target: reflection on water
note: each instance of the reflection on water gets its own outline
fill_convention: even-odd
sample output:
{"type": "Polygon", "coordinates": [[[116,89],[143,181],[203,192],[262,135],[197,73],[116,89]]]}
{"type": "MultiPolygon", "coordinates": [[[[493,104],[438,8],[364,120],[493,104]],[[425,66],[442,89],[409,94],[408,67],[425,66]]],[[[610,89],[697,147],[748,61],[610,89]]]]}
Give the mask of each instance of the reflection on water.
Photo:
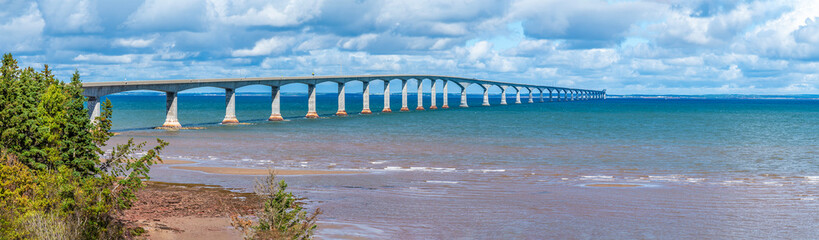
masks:
{"type": "MultiPolygon", "coordinates": [[[[810,101],[694,100],[614,100],[583,102],[530,104],[343,117],[314,120],[300,120],[301,98],[284,99],[282,108],[291,121],[274,123],[258,121],[251,125],[236,126],[204,125],[209,129],[171,132],[151,130],[126,131],[113,140],[118,143],[130,137],[145,141],[158,137],[172,142],[164,157],[196,161],[196,166],[208,166],[365,171],[369,174],[285,177],[296,192],[309,198],[311,207],[323,208],[324,237],[407,238],[618,238],[811,238],[819,234],[819,160],[816,156],[818,124],[804,124],[819,121],[819,103],[810,101]]],[[[159,109],[151,106],[153,99],[114,96],[116,129],[139,128],[155,124],[142,119],[154,114],[161,125],[164,97],[159,96],[159,109]]],[[[222,118],[224,97],[181,97],[180,118],[183,124],[216,122],[222,118]]],[[[152,173],[156,180],[206,183],[234,187],[250,187],[253,177],[216,175],[158,167],[152,173]]],[[[237,111],[239,119],[264,119],[269,113],[269,97],[239,97],[237,111]]],[[[335,98],[319,97],[319,114],[335,112],[335,98]]],[[[360,111],[360,97],[349,95],[347,112],[360,111]]]]}

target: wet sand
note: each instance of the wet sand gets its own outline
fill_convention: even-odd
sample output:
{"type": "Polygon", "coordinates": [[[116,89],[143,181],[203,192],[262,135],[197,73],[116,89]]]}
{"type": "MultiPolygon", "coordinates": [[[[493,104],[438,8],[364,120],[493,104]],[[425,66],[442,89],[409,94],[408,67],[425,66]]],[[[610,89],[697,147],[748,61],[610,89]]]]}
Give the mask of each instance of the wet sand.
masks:
{"type": "Polygon", "coordinates": [[[138,200],[131,209],[126,210],[120,218],[133,227],[140,227],[147,231],[141,237],[152,239],[242,239],[242,234],[230,225],[230,216],[235,214],[253,215],[256,210],[261,208],[262,199],[252,193],[246,193],[234,192],[218,186],[198,184],[187,184],[156,182],[146,182],[145,188],[137,192],[138,200]]]}
{"type": "MultiPolygon", "coordinates": [[[[185,166],[174,166],[170,168],[178,169],[199,171],[209,173],[217,174],[240,175],[269,175],[269,169],[258,169],[240,168],[218,167],[207,167],[185,166]]],[[[278,175],[313,175],[336,174],[354,174],[367,173],[360,171],[337,171],[315,170],[288,170],[274,169],[274,172],[278,175]]]]}
{"type": "Polygon", "coordinates": [[[640,187],[644,185],[632,184],[587,184],[583,186],[592,187],[640,187]]]}
{"type": "Polygon", "coordinates": [[[162,159],[164,160],[161,162],[156,163],[159,164],[173,165],[177,164],[186,164],[197,163],[193,161],[182,160],[166,159],[162,159]]]}

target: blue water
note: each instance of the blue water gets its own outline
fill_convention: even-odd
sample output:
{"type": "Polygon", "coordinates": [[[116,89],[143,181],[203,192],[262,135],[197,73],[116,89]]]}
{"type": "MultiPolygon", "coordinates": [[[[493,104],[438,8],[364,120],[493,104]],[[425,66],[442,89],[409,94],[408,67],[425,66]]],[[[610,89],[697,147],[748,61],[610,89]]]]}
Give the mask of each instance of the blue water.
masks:
{"type": "MultiPolygon", "coordinates": [[[[115,142],[131,137],[144,140],[160,137],[171,142],[165,157],[197,161],[196,166],[363,171],[368,174],[285,177],[297,191],[311,199],[310,206],[326,210],[322,221],[328,226],[347,226],[340,229],[329,227],[319,232],[323,237],[406,238],[690,238],[811,238],[819,235],[819,154],[819,100],[708,100],[616,99],[570,102],[523,103],[500,106],[498,95],[490,99],[492,107],[481,107],[481,96],[469,96],[469,108],[458,108],[459,98],[450,96],[448,109],[399,113],[400,95],[391,96],[393,113],[381,114],[382,97],[371,96],[372,115],[356,115],[361,109],[361,96],[347,94],[347,117],[335,117],[336,99],[334,95],[319,95],[317,109],[323,119],[303,119],[307,111],[306,96],[282,96],[282,114],[288,122],[265,122],[270,113],[270,96],[236,96],[236,118],[251,125],[226,126],[218,124],[224,116],[225,96],[179,96],[179,121],[185,126],[202,126],[208,129],[172,131],[150,130],[164,121],[165,96],[109,96],[114,106],[114,128],[121,131],[115,142]],[[598,187],[594,184],[625,184],[631,187],[598,187]]],[[[206,174],[160,166],[154,173],[157,180],[211,183],[234,187],[252,187],[252,177],[206,174]]],[[[409,95],[409,109],[415,109],[416,95],[409,95]]]]}

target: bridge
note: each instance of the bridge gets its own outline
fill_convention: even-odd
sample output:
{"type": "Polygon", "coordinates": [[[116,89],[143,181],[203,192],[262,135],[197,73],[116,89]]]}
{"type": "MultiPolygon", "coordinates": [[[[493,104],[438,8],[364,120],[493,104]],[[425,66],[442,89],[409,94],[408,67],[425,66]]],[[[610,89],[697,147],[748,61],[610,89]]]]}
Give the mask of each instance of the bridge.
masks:
{"type": "Polygon", "coordinates": [[[606,90],[592,90],[538,85],[520,84],[449,76],[427,75],[358,75],[356,76],[329,76],[283,77],[236,78],[210,79],[164,80],[136,81],[100,82],[83,83],[84,94],[88,99],[89,116],[92,120],[100,115],[100,99],[106,95],[123,92],[141,90],[152,90],[166,93],[166,119],[162,127],[182,127],[177,118],[177,93],[184,90],[202,87],[213,87],[225,89],[226,95],[226,112],[222,124],[239,123],[235,115],[235,92],[238,88],[254,85],[263,85],[272,87],[272,96],[270,121],[281,121],[279,87],[290,84],[306,84],[308,88],[308,111],[305,118],[318,118],[316,111],[316,97],[315,88],[317,84],[328,82],[338,83],[338,116],[346,116],[345,101],[345,85],[349,82],[358,81],[363,83],[363,109],[360,114],[372,114],[369,105],[369,82],[380,81],[384,82],[384,107],[382,112],[391,112],[390,103],[390,82],[394,80],[400,80],[402,86],[401,90],[402,104],[400,111],[409,111],[407,104],[407,82],[413,79],[417,81],[417,111],[424,110],[423,95],[423,84],[425,80],[431,83],[429,109],[437,109],[436,90],[438,82],[443,82],[443,94],[441,109],[448,109],[448,87],[453,83],[460,88],[460,107],[468,108],[466,90],[469,85],[476,84],[483,89],[483,106],[490,106],[488,90],[494,85],[501,89],[501,105],[507,105],[507,88],[515,89],[515,104],[521,104],[521,90],[525,88],[528,92],[528,103],[534,103],[534,91],[539,92],[539,102],[544,102],[544,95],[548,90],[548,101],[572,101],[602,99],[606,98],[606,90]]]}

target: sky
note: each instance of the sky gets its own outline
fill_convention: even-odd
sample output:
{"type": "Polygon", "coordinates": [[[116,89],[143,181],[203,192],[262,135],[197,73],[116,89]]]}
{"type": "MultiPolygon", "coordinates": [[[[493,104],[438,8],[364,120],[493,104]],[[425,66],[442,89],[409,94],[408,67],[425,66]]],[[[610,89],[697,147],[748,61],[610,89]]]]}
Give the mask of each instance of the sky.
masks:
{"type": "Polygon", "coordinates": [[[136,80],[289,76],[371,74],[425,74],[458,76],[521,83],[592,89],[606,89],[611,94],[815,94],[819,85],[819,2],[814,0],[769,1],[699,0],[638,0],[634,1],[562,0],[467,1],[411,0],[332,0],[172,0],[55,0],[33,1],[0,0],[0,51],[12,53],[22,66],[33,66],[38,69],[48,63],[59,79],[67,79],[77,69],[85,82],[136,80]]]}

